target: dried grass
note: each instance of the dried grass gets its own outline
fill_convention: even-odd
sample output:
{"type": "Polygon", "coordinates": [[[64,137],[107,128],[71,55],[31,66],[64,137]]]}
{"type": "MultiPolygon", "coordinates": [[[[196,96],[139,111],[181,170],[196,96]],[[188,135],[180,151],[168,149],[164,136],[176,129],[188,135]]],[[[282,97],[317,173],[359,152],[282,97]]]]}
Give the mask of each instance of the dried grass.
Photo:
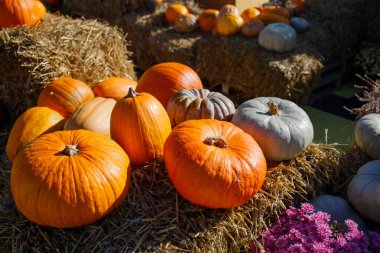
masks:
{"type": "Polygon", "coordinates": [[[42,87],[56,78],[63,76],[70,76],[81,80],[92,86],[102,79],[111,76],[123,76],[136,79],[134,66],[130,59],[131,53],[127,51],[127,44],[124,36],[118,28],[92,20],[72,19],[64,16],[48,14],[45,20],[39,25],[29,28],[25,27],[0,30],[0,101],[5,102],[8,106],[14,118],[22,113],[27,107],[35,106],[36,99],[42,87]]]}
{"type": "Polygon", "coordinates": [[[26,220],[16,209],[10,191],[10,163],[6,160],[4,147],[7,133],[3,133],[0,137],[1,146],[0,153],[2,162],[0,168],[0,252],[124,252],[247,252],[251,244],[259,239],[260,232],[272,221],[278,218],[279,214],[289,205],[296,205],[309,199],[322,192],[342,192],[348,181],[355,172],[364,162],[366,158],[360,153],[345,152],[332,145],[312,145],[296,159],[278,164],[271,164],[263,188],[246,204],[237,208],[226,210],[214,210],[198,207],[190,204],[177,194],[163,166],[159,164],[154,164],[141,168],[133,168],[130,192],[122,205],[105,218],[91,225],[73,229],[53,229],[36,225],[26,220]]]}

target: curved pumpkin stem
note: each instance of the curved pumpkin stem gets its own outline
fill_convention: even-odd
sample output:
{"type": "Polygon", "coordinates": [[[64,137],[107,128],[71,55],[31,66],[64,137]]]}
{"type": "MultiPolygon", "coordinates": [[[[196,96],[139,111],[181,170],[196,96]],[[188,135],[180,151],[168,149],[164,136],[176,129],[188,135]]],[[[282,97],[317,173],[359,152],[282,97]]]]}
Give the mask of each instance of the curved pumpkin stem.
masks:
{"type": "Polygon", "coordinates": [[[208,145],[212,145],[220,148],[224,148],[228,147],[228,144],[223,136],[214,136],[212,137],[207,137],[204,141],[204,143],[208,145]]]}
{"type": "Polygon", "coordinates": [[[279,110],[277,104],[276,104],[272,101],[270,101],[266,104],[268,105],[270,114],[274,115],[275,116],[279,116],[280,114],[279,115],[279,110]]]}
{"type": "Polygon", "coordinates": [[[66,145],[64,150],[62,152],[64,155],[72,157],[72,156],[76,155],[79,151],[76,147],[77,147],[77,144],[73,144],[75,145],[66,145]]]}
{"type": "Polygon", "coordinates": [[[124,99],[127,98],[133,98],[137,96],[139,96],[139,92],[138,94],[132,87],[129,87],[128,93],[124,98],[124,99]]]}

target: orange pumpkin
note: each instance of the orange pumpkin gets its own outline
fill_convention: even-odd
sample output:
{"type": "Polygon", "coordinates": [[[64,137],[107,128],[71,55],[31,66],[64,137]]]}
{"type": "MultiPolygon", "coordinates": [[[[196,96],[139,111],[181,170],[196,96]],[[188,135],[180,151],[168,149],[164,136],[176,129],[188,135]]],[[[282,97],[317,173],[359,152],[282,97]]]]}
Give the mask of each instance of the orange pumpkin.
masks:
{"type": "Polygon", "coordinates": [[[218,33],[223,36],[230,36],[235,34],[239,32],[244,24],[244,22],[240,15],[234,14],[228,14],[221,18],[222,19],[218,20],[217,27],[218,33]]]}
{"type": "Polygon", "coordinates": [[[171,125],[169,117],[165,109],[157,99],[148,93],[137,93],[131,88],[127,96],[116,103],[111,115],[111,122],[110,126],[111,132],[111,138],[121,145],[128,155],[130,157],[132,165],[145,165],[145,164],[163,156],[163,146],[165,141],[171,130],[171,125]]]}
{"type": "Polygon", "coordinates": [[[212,30],[216,27],[217,21],[217,17],[219,12],[218,10],[210,9],[205,9],[198,17],[198,24],[201,31],[206,32],[212,32],[212,30]]]}
{"type": "Polygon", "coordinates": [[[103,217],[122,203],[128,193],[131,169],[128,157],[119,145],[109,138],[86,130],[75,130],[73,131],[60,131],[47,134],[36,139],[20,152],[13,164],[11,171],[11,190],[17,207],[25,217],[34,222],[41,225],[62,228],[81,226],[91,223],[103,217]]]}
{"type": "Polygon", "coordinates": [[[286,18],[285,17],[274,14],[268,13],[262,13],[255,18],[257,18],[263,21],[264,24],[267,25],[273,23],[284,23],[289,24],[289,20],[286,18]]]}
{"type": "Polygon", "coordinates": [[[171,4],[167,9],[165,12],[165,18],[170,24],[174,24],[178,17],[183,16],[185,16],[190,13],[189,12],[187,7],[183,5],[179,4],[171,4]]]}
{"type": "Polygon", "coordinates": [[[43,19],[46,13],[46,10],[42,3],[36,0],[0,0],[0,28],[14,27],[15,26],[24,25],[31,26],[35,24],[40,20],[43,19]]]}
{"type": "Polygon", "coordinates": [[[259,18],[256,18],[252,19],[246,23],[244,25],[242,29],[242,34],[248,37],[257,37],[261,31],[265,26],[265,25],[262,20],[258,19],[259,18]]]}
{"type": "Polygon", "coordinates": [[[264,181],[267,167],[265,158],[262,151],[254,139],[249,135],[229,122],[221,121],[210,119],[202,119],[200,120],[191,120],[181,123],[175,127],[165,142],[164,151],[164,158],[166,167],[170,178],[174,186],[180,195],[192,203],[198,205],[210,208],[230,208],[242,205],[256,194],[261,187],[264,181]]]}
{"type": "Polygon", "coordinates": [[[267,14],[273,14],[281,16],[289,20],[291,17],[291,12],[286,8],[279,6],[264,6],[262,12],[262,13],[267,14]]]}
{"type": "Polygon", "coordinates": [[[162,105],[166,108],[168,102],[171,96],[176,92],[180,90],[191,89],[202,89],[203,87],[202,83],[198,75],[194,70],[187,66],[183,64],[175,62],[165,62],[153,66],[143,73],[143,74],[139,80],[136,89],[137,92],[144,92],[148,93],[152,95],[160,101],[162,105]]]}
{"type": "Polygon", "coordinates": [[[71,78],[66,77],[57,79],[52,82],[45,87],[41,92],[38,98],[37,106],[43,106],[48,107],[58,112],[66,119],[70,117],[80,105],[94,98],[94,94],[87,84],[78,80],[71,78]]]}
{"type": "Polygon", "coordinates": [[[63,129],[64,123],[64,118],[57,112],[49,108],[45,107],[32,107],[19,116],[13,126],[9,135],[8,140],[6,146],[6,152],[9,159],[12,162],[15,158],[17,153],[35,139],[40,136],[47,133],[58,131],[63,129]]]}
{"type": "Polygon", "coordinates": [[[260,14],[260,11],[256,8],[251,7],[246,9],[241,13],[241,17],[243,18],[244,22],[245,23],[246,23],[250,20],[254,18],[260,14]]]}
{"type": "Polygon", "coordinates": [[[116,100],[119,100],[128,94],[128,91],[131,86],[134,90],[136,88],[137,82],[133,80],[125,78],[119,77],[111,77],[101,82],[94,87],[93,86],[92,90],[96,97],[112,98],[116,100]]]}

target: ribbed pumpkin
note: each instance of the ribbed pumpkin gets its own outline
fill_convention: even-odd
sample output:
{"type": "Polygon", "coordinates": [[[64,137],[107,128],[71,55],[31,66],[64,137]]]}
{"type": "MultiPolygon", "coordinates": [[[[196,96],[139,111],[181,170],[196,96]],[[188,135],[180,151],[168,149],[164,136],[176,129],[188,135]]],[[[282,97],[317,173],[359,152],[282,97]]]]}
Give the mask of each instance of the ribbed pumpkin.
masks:
{"type": "Polygon", "coordinates": [[[230,208],[242,205],[256,194],[261,187],[264,181],[267,167],[265,159],[261,150],[253,138],[249,135],[229,122],[207,119],[191,120],[183,122],[175,127],[165,142],[164,151],[164,158],[166,167],[170,178],[179,194],[192,203],[198,205],[210,208],[230,208]]]}
{"type": "Polygon", "coordinates": [[[127,96],[116,103],[111,115],[111,138],[121,145],[128,155],[131,160],[132,165],[145,165],[145,164],[163,156],[163,146],[165,141],[171,130],[170,120],[165,109],[156,98],[147,93],[136,93],[131,87],[127,96]]]}
{"type": "Polygon", "coordinates": [[[212,32],[212,30],[216,27],[217,21],[217,17],[219,12],[218,10],[210,9],[205,9],[198,17],[198,24],[201,31],[206,32],[212,32]]]}
{"type": "Polygon", "coordinates": [[[189,14],[189,12],[185,5],[177,4],[171,4],[167,9],[165,12],[165,18],[170,24],[174,24],[177,19],[181,16],[185,16],[185,15],[189,14]]]}
{"type": "Polygon", "coordinates": [[[219,34],[223,36],[230,36],[235,34],[239,32],[244,24],[244,22],[240,15],[234,14],[227,14],[221,18],[217,23],[217,29],[219,34]]]}
{"type": "Polygon", "coordinates": [[[120,77],[111,77],[101,82],[92,88],[93,93],[98,97],[111,98],[118,100],[122,98],[127,94],[130,87],[134,89],[136,88],[137,84],[138,83],[134,80],[129,79],[120,77]]]}
{"type": "Polygon", "coordinates": [[[93,99],[94,95],[91,89],[88,85],[81,81],[73,78],[64,77],[64,78],[57,79],[52,82],[45,87],[41,92],[38,98],[37,106],[43,106],[48,107],[58,112],[67,120],[75,110],[83,103],[93,99]]]}
{"type": "Polygon", "coordinates": [[[176,92],[180,90],[193,89],[202,89],[203,87],[202,83],[198,75],[194,70],[187,66],[183,64],[175,62],[166,62],[164,63],[156,64],[143,73],[143,74],[139,80],[136,89],[137,92],[144,92],[148,93],[152,95],[160,101],[162,105],[166,108],[169,98],[176,92]]]}
{"type": "Polygon", "coordinates": [[[197,19],[193,14],[189,14],[185,16],[181,16],[175,21],[174,25],[175,29],[177,32],[186,33],[192,32],[196,30],[197,28],[197,19]]]}
{"type": "Polygon", "coordinates": [[[273,14],[281,16],[287,19],[288,21],[291,17],[291,12],[286,8],[279,6],[264,6],[262,9],[262,13],[265,14],[273,14]]]}
{"type": "Polygon", "coordinates": [[[239,15],[238,9],[234,5],[230,4],[227,4],[223,6],[219,11],[217,18],[218,21],[222,19],[222,18],[228,14],[234,14],[239,15]]]}
{"type": "Polygon", "coordinates": [[[362,117],[356,122],[354,130],[354,135],[357,146],[366,154],[372,159],[380,159],[380,114],[371,113],[362,117]]]}
{"type": "Polygon", "coordinates": [[[11,189],[16,206],[26,218],[40,225],[62,228],[81,226],[91,223],[103,217],[122,203],[128,193],[130,178],[130,162],[128,157],[119,145],[109,138],[86,130],[76,130],[74,131],[60,131],[47,134],[36,139],[20,152],[13,164],[11,171],[11,189]]]}
{"type": "Polygon", "coordinates": [[[72,130],[83,129],[98,133],[106,136],[110,137],[110,120],[112,111],[116,103],[116,99],[108,98],[97,97],[81,105],[67,121],[64,127],[65,130],[72,130]]]}
{"type": "Polygon", "coordinates": [[[290,20],[282,16],[274,14],[268,13],[261,13],[261,14],[257,16],[257,18],[262,20],[266,26],[267,25],[274,23],[282,23],[289,24],[290,20]]]}
{"type": "Polygon", "coordinates": [[[246,9],[241,13],[241,17],[243,18],[244,23],[246,23],[260,14],[260,11],[256,8],[251,7],[246,9]]]}
{"type": "Polygon", "coordinates": [[[14,160],[18,151],[25,147],[36,138],[44,134],[57,131],[62,130],[64,125],[64,118],[57,112],[49,108],[45,107],[32,107],[19,116],[13,126],[9,135],[7,143],[6,148],[7,155],[10,161],[14,160]]]}
{"type": "Polygon", "coordinates": [[[261,31],[265,26],[265,25],[260,19],[256,18],[255,18],[253,19],[252,19],[246,23],[244,25],[242,28],[242,34],[248,37],[257,37],[261,31]]]}
{"type": "Polygon", "coordinates": [[[202,89],[198,90],[187,90],[179,91],[173,95],[170,99],[168,103],[167,110],[172,126],[174,126],[184,121],[194,119],[213,119],[222,120],[229,116],[235,112],[235,107],[232,101],[228,98],[222,94],[218,92],[211,92],[207,89],[202,89]]]}
{"type": "Polygon", "coordinates": [[[32,0],[0,0],[0,28],[4,28],[17,26],[22,25],[32,26],[42,19],[43,19],[46,13],[46,9],[40,1],[32,0]]]}
{"type": "Polygon", "coordinates": [[[267,50],[271,51],[280,52],[278,53],[287,52],[292,50],[296,47],[297,39],[297,34],[295,30],[290,26],[286,24],[282,23],[274,23],[265,27],[260,33],[258,39],[258,44],[267,50]]]}

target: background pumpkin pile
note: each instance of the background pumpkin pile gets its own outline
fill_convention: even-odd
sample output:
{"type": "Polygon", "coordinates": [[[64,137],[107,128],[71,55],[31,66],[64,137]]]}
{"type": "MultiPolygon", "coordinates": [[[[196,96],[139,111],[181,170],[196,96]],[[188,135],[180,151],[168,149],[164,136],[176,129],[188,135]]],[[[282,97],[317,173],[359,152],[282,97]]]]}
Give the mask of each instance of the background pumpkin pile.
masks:
{"type": "Polygon", "coordinates": [[[220,10],[210,9],[206,9],[197,14],[185,5],[179,4],[173,4],[169,5],[164,14],[167,22],[175,28],[177,32],[186,33],[193,32],[198,28],[204,32],[210,32],[214,35],[218,34],[222,36],[231,36],[240,33],[245,36],[250,37],[258,37],[258,41],[259,45],[268,50],[278,52],[286,52],[291,50],[296,46],[297,32],[300,33],[307,31],[310,27],[308,21],[300,16],[304,8],[304,0],[289,0],[285,2],[280,1],[267,3],[257,8],[252,7],[244,10],[240,14],[235,6],[230,4],[223,6],[220,10]]]}
{"type": "Polygon", "coordinates": [[[313,139],[313,128],[307,114],[293,102],[276,98],[256,98],[245,102],[236,109],[232,101],[218,92],[211,92],[204,88],[198,74],[188,66],[173,62],[166,62],[151,67],[136,81],[118,77],[112,77],[91,88],[79,80],[65,77],[53,81],[41,91],[36,106],[25,111],[16,121],[12,128],[6,147],[7,155],[13,163],[11,173],[11,190],[17,207],[28,219],[39,224],[56,227],[73,227],[91,223],[105,216],[124,200],[129,190],[131,166],[141,166],[164,159],[169,176],[175,188],[182,196],[193,204],[211,208],[230,208],[242,205],[254,196],[260,189],[265,179],[268,160],[279,161],[293,158],[306,149],[313,139]]]}

